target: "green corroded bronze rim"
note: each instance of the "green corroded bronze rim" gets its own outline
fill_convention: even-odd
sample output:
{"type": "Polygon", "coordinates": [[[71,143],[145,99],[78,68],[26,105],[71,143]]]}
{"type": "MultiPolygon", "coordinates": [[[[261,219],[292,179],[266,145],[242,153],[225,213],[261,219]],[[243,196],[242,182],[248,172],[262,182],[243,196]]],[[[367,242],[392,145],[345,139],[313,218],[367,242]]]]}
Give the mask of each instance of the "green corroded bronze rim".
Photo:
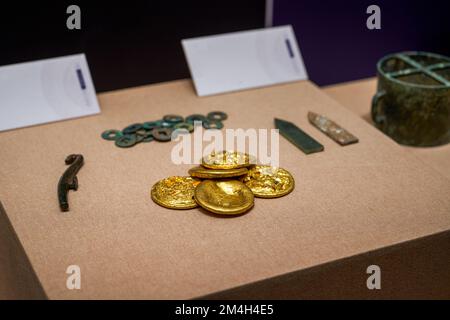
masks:
{"type": "Polygon", "coordinates": [[[377,70],[379,74],[394,82],[405,86],[428,89],[441,89],[450,88],[450,76],[449,79],[437,73],[440,70],[450,69],[450,58],[441,55],[425,52],[403,52],[384,56],[377,64],[377,70]],[[412,75],[410,76],[419,75],[423,75],[440,84],[438,85],[434,85],[415,83],[404,81],[398,78],[412,75]],[[387,71],[384,69],[388,69],[388,62],[396,60],[406,65],[398,67],[397,70],[387,71]],[[435,60],[437,62],[428,64],[424,63],[427,59],[431,61],[435,60]]]}

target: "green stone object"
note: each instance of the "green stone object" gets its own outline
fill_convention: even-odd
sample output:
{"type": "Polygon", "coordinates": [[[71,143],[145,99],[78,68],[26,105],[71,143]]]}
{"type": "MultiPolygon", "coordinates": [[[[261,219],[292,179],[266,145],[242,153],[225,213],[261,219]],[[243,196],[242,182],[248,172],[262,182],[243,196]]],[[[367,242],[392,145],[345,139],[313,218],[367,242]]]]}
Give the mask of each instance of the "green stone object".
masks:
{"type": "Polygon", "coordinates": [[[227,119],[228,117],[228,116],[225,112],[219,111],[214,111],[207,114],[207,118],[208,120],[223,121],[227,119]]]}
{"type": "Polygon", "coordinates": [[[128,148],[133,146],[137,143],[136,136],[135,134],[126,134],[119,138],[115,141],[115,145],[122,148],[128,148]]]}
{"type": "Polygon", "coordinates": [[[130,125],[123,129],[122,131],[124,135],[127,134],[132,134],[141,129],[142,129],[142,124],[138,123],[136,123],[131,125],[130,125]]]}
{"type": "Polygon", "coordinates": [[[175,123],[164,121],[162,121],[159,127],[162,128],[173,128],[175,124],[175,123]]]}
{"type": "Polygon", "coordinates": [[[193,114],[187,117],[184,122],[182,116],[174,114],[169,114],[164,116],[163,119],[152,121],[148,121],[141,123],[134,123],[121,130],[112,129],[104,131],[101,135],[102,138],[106,140],[115,141],[116,147],[127,148],[132,147],[142,142],[147,143],[153,141],[166,142],[171,141],[173,131],[175,131],[175,136],[180,133],[190,133],[194,131],[194,121],[200,121],[206,129],[219,129],[223,128],[223,123],[220,119],[224,120],[228,117],[226,113],[219,111],[216,111],[208,113],[208,119],[205,115],[199,114],[193,114]]]}
{"type": "Polygon", "coordinates": [[[143,124],[143,128],[146,130],[153,130],[155,128],[160,127],[163,121],[164,120],[158,120],[156,121],[152,121],[144,122],[143,124]]]}
{"type": "Polygon", "coordinates": [[[192,124],[194,124],[195,121],[199,121],[203,123],[204,121],[208,121],[207,120],[206,116],[199,114],[194,114],[187,117],[186,116],[185,122],[192,124]]]}
{"type": "Polygon", "coordinates": [[[184,118],[182,116],[170,114],[169,115],[165,115],[163,118],[163,121],[166,122],[174,124],[180,123],[184,121],[184,118]]]}
{"type": "Polygon", "coordinates": [[[208,121],[204,121],[202,124],[205,129],[222,129],[223,127],[223,125],[222,121],[216,120],[207,120],[208,121]]]}
{"type": "Polygon", "coordinates": [[[153,136],[155,140],[162,142],[167,142],[171,140],[172,129],[170,128],[156,128],[152,130],[152,136],[153,136]]]}
{"type": "Polygon", "coordinates": [[[318,142],[296,126],[296,125],[290,122],[283,120],[275,118],[275,127],[279,130],[280,134],[301,150],[306,154],[309,154],[322,151],[324,150],[324,146],[318,142]]]}
{"type": "Polygon", "coordinates": [[[141,142],[146,143],[153,141],[154,139],[153,135],[152,135],[150,131],[150,134],[144,137],[141,142]]]}
{"type": "Polygon", "coordinates": [[[103,132],[101,136],[102,136],[103,139],[112,141],[116,140],[121,137],[123,136],[123,135],[122,131],[114,129],[110,129],[103,132]]]}
{"type": "Polygon", "coordinates": [[[397,142],[404,145],[423,147],[439,146],[450,142],[450,58],[435,54],[423,52],[404,52],[386,56],[377,63],[378,85],[377,91],[372,101],[372,118],[378,128],[397,142]]]}
{"type": "Polygon", "coordinates": [[[190,133],[194,131],[194,126],[191,124],[190,123],[182,122],[183,123],[179,123],[174,126],[175,131],[177,129],[184,129],[188,131],[190,133]]]}

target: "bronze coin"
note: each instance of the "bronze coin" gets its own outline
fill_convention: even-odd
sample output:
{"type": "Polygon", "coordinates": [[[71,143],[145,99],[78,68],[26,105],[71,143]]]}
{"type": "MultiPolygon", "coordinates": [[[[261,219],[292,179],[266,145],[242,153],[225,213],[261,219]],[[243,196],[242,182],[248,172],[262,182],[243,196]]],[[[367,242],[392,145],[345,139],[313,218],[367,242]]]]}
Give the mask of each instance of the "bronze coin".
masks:
{"type": "Polygon", "coordinates": [[[152,136],[153,136],[155,140],[162,142],[166,142],[171,140],[172,129],[168,128],[156,128],[152,130],[152,136]]]}

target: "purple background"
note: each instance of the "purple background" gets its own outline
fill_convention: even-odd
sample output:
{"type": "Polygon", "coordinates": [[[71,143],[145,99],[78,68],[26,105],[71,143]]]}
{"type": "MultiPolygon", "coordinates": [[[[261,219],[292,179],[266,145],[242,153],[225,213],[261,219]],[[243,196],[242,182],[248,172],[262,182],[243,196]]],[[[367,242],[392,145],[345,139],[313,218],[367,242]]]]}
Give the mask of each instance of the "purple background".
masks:
{"type": "Polygon", "coordinates": [[[353,80],[376,75],[376,63],[380,58],[389,53],[407,50],[415,50],[428,51],[450,56],[450,0],[433,0],[417,2],[416,1],[396,0],[369,1],[361,0],[332,1],[327,0],[274,0],[274,8],[273,25],[280,25],[291,24],[294,28],[310,79],[320,85],[324,85],[353,80]],[[365,11],[370,4],[375,4],[381,7],[381,30],[369,30],[366,26],[366,21],[369,16],[365,11]]]}
{"type": "MultiPolygon", "coordinates": [[[[36,2],[3,1],[0,12],[0,38],[2,42],[0,53],[0,65],[60,56],[82,52],[86,53],[96,88],[99,92],[190,77],[189,70],[180,43],[181,39],[264,27],[265,13],[265,0],[236,0],[218,1],[204,0],[171,2],[166,0],[129,0],[125,3],[114,3],[110,1],[64,0],[53,1],[44,0],[36,2]],[[66,25],[66,9],[69,4],[78,4],[82,9],[82,30],[67,30],[66,25]]],[[[408,50],[426,50],[450,56],[450,0],[431,0],[418,2],[411,0],[382,0],[378,1],[354,0],[274,0],[274,25],[293,24],[310,78],[318,84],[323,85],[363,78],[375,75],[375,63],[387,53],[408,50]],[[366,8],[374,3],[381,7],[382,30],[371,31],[366,28],[366,8]]]]}

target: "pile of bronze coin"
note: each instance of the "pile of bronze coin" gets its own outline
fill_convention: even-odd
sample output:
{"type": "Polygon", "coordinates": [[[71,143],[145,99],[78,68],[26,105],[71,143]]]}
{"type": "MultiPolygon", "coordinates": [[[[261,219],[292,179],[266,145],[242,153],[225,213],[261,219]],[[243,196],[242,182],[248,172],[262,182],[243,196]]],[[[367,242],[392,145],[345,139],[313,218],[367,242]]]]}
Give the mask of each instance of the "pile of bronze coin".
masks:
{"type": "Polygon", "coordinates": [[[174,176],[163,179],[154,184],[151,190],[151,197],[154,202],[164,207],[172,209],[190,209],[200,206],[210,212],[221,215],[240,215],[251,209],[254,205],[254,197],[267,198],[276,198],[289,194],[294,188],[294,177],[286,170],[281,168],[263,165],[257,165],[255,159],[247,154],[238,152],[222,151],[212,153],[202,159],[201,165],[190,169],[188,172],[190,176],[174,176]]]}
{"type": "Polygon", "coordinates": [[[173,131],[178,129],[189,133],[193,132],[195,127],[194,124],[199,123],[206,129],[223,129],[223,121],[227,119],[227,114],[220,111],[209,112],[206,116],[199,114],[194,114],[184,118],[179,115],[165,115],[162,119],[158,120],[131,124],[122,130],[110,129],[105,131],[101,134],[102,138],[106,140],[115,141],[115,146],[122,148],[128,148],[134,146],[139,143],[147,143],[152,141],[167,142],[171,140],[173,131]]]}

